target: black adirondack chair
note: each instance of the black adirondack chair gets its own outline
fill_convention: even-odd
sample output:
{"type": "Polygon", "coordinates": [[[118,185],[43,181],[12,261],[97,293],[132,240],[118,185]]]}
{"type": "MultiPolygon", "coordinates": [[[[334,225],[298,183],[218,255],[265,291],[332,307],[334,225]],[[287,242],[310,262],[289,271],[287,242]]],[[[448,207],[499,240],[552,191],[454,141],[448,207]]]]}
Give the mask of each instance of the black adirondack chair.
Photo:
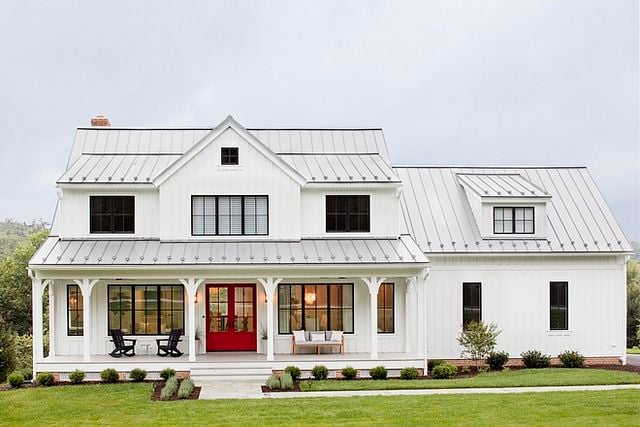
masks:
{"type": "Polygon", "coordinates": [[[183,353],[177,347],[179,342],[181,342],[180,336],[182,335],[182,329],[172,329],[170,332],[169,337],[164,339],[156,339],[158,347],[157,354],[159,356],[165,356],[180,357],[183,353]],[[162,342],[166,342],[166,344],[162,344],[162,342]]]}
{"type": "Polygon", "coordinates": [[[135,349],[136,339],[125,339],[123,335],[122,330],[118,329],[113,329],[109,331],[112,338],[111,342],[114,342],[115,349],[108,354],[113,357],[120,357],[123,355],[130,357],[135,356],[135,349]],[[131,344],[127,344],[128,341],[131,344]]]}

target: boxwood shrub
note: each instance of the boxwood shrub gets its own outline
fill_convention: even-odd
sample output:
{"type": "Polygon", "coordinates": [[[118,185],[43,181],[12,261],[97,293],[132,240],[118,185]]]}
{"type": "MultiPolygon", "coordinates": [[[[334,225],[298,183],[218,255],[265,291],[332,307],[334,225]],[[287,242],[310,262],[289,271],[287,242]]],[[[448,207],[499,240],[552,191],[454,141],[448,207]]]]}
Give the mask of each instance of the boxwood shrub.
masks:
{"type": "Polygon", "coordinates": [[[383,366],[378,366],[374,367],[369,370],[369,374],[373,380],[383,380],[387,378],[388,373],[387,369],[383,366]]]}
{"type": "Polygon", "coordinates": [[[294,381],[298,381],[300,379],[301,375],[301,371],[298,367],[294,366],[287,366],[284,370],[285,373],[289,373],[294,381]]]}
{"type": "Polygon", "coordinates": [[[357,376],[357,370],[351,366],[347,366],[341,370],[342,377],[346,380],[352,380],[356,378],[357,376]]]}
{"type": "Polygon", "coordinates": [[[174,369],[170,368],[166,368],[162,370],[159,375],[165,381],[167,381],[170,377],[175,376],[176,373],[174,369]]]}
{"type": "Polygon", "coordinates": [[[440,359],[429,359],[427,365],[429,373],[430,372],[437,366],[445,363],[445,361],[440,359]]]}
{"type": "Polygon", "coordinates": [[[48,372],[41,372],[37,374],[36,379],[36,384],[40,386],[50,386],[54,384],[55,380],[54,376],[52,373],[48,372]]]}
{"type": "Polygon", "coordinates": [[[580,368],[584,367],[585,357],[577,351],[568,351],[568,350],[558,355],[558,357],[565,368],[580,368]]]}
{"type": "Polygon", "coordinates": [[[456,366],[449,363],[445,363],[437,366],[433,369],[431,374],[433,378],[438,379],[449,379],[455,377],[457,374],[458,369],[456,366]]]}
{"type": "Polygon", "coordinates": [[[543,368],[548,368],[550,365],[550,356],[544,354],[537,350],[532,350],[521,353],[522,360],[526,368],[536,368],[534,369],[543,368]]]}
{"type": "Polygon", "coordinates": [[[7,379],[8,384],[13,388],[18,388],[22,386],[24,382],[24,375],[19,371],[15,371],[8,376],[7,379]]]}
{"type": "Polygon", "coordinates": [[[492,370],[501,370],[506,362],[507,362],[509,358],[509,354],[506,352],[491,352],[487,358],[486,361],[489,366],[492,370]]]}
{"type": "Polygon", "coordinates": [[[329,372],[327,367],[323,365],[315,365],[311,372],[314,379],[319,380],[323,380],[328,378],[328,374],[329,372]]]}
{"type": "Polygon", "coordinates": [[[135,368],[129,372],[129,377],[131,381],[136,382],[143,382],[146,378],[147,375],[147,371],[143,369],[137,368],[135,368]]]}
{"type": "Polygon", "coordinates": [[[74,384],[77,384],[82,383],[85,378],[85,372],[81,370],[77,369],[69,373],[69,381],[74,384]]]}
{"type": "Polygon", "coordinates": [[[417,368],[413,367],[406,367],[400,370],[400,377],[401,379],[410,380],[419,378],[419,372],[417,368]]]}
{"type": "Polygon", "coordinates": [[[102,383],[115,383],[119,381],[119,374],[116,369],[112,368],[107,368],[102,371],[100,375],[102,383]]]}

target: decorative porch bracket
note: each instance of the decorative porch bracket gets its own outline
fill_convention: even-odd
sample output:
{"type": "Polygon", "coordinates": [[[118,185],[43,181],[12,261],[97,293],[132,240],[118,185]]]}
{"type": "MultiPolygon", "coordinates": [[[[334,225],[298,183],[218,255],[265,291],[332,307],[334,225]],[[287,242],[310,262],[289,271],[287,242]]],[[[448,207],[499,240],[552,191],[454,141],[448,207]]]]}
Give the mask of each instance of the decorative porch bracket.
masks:
{"type": "Polygon", "coordinates": [[[360,279],[368,286],[370,297],[370,305],[371,327],[370,331],[371,335],[371,346],[370,355],[371,359],[378,359],[378,345],[377,322],[378,324],[377,315],[377,296],[380,285],[387,279],[384,277],[374,277],[364,277],[360,279]]]}
{"type": "Polygon", "coordinates": [[[260,278],[256,279],[261,283],[265,291],[267,303],[267,361],[274,361],[274,338],[275,334],[274,329],[274,309],[275,293],[277,286],[282,280],[281,278],[266,277],[268,278],[260,278]]]}
{"type": "Polygon", "coordinates": [[[32,351],[33,363],[33,371],[35,376],[36,362],[40,361],[44,358],[43,335],[43,294],[48,285],[52,284],[53,280],[43,280],[37,276],[32,276],[32,311],[33,333],[33,347],[32,351]]]}
{"type": "Polygon", "coordinates": [[[76,283],[80,289],[83,297],[83,362],[90,362],[90,347],[92,330],[91,329],[91,296],[93,288],[99,279],[94,279],[85,278],[81,279],[74,279],[74,283],[76,283]]]}
{"type": "Polygon", "coordinates": [[[204,279],[189,278],[185,279],[179,279],[185,288],[187,293],[188,307],[188,322],[189,326],[188,335],[188,345],[189,349],[188,354],[188,359],[191,363],[196,361],[196,349],[195,330],[196,332],[195,300],[196,294],[199,287],[204,281],[204,279]]]}

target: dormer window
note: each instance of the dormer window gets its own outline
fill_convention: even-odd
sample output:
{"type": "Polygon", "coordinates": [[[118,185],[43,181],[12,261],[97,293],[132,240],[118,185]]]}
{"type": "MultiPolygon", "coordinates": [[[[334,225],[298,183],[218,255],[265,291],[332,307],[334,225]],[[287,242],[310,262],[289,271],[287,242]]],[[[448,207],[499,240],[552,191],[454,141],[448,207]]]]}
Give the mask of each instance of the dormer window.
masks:
{"type": "Polygon", "coordinates": [[[135,233],[135,200],[134,196],[90,196],[90,234],[131,234],[135,233]]]}
{"type": "Polygon", "coordinates": [[[370,215],[369,211],[370,203],[369,195],[326,195],[326,233],[337,232],[370,232],[370,215]]]}
{"type": "Polygon", "coordinates": [[[534,234],[534,207],[494,207],[494,216],[493,220],[494,228],[494,234],[534,234]]]}
{"type": "Polygon", "coordinates": [[[221,147],[221,165],[239,165],[239,151],[238,147],[221,147]]]}

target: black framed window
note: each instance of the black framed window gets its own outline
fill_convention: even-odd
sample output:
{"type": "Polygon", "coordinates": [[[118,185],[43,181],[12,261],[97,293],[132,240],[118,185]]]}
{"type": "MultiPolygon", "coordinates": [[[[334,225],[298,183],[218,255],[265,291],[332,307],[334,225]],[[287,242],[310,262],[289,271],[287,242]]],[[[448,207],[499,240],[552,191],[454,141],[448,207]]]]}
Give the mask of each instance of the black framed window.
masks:
{"type": "Polygon", "coordinates": [[[394,283],[384,283],[380,285],[377,296],[377,327],[378,333],[394,333],[394,307],[395,303],[394,290],[394,283]]]}
{"type": "Polygon", "coordinates": [[[278,333],[283,334],[290,334],[295,330],[325,331],[330,330],[341,330],[346,333],[354,333],[353,284],[279,284],[278,289],[278,333]]]}
{"type": "Polygon", "coordinates": [[[108,329],[121,329],[125,335],[150,335],[167,334],[173,329],[184,329],[184,290],[182,285],[108,285],[108,329]]]}
{"type": "Polygon", "coordinates": [[[192,195],[192,236],[232,235],[268,235],[269,216],[268,211],[268,196],[212,196],[192,195]]]}
{"type": "Polygon", "coordinates": [[[533,234],[535,229],[534,224],[534,207],[494,207],[494,234],[533,234]]]}
{"type": "Polygon", "coordinates": [[[239,151],[238,147],[221,147],[221,165],[239,165],[239,151]]]}
{"type": "Polygon", "coordinates": [[[370,232],[370,195],[326,195],[326,232],[370,232]]]}
{"type": "Polygon", "coordinates": [[[90,196],[90,233],[99,234],[131,234],[135,233],[135,196],[90,196]]]}
{"type": "Polygon", "coordinates": [[[550,330],[568,330],[568,282],[550,282],[550,330]]]}
{"type": "Polygon", "coordinates": [[[464,326],[473,321],[480,322],[482,318],[481,307],[481,283],[474,282],[472,283],[463,283],[463,326],[464,326]]]}
{"type": "Polygon", "coordinates": [[[71,285],[67,285],[67,336],[83,336],[83,297],[78,285],[69,284],[71,285]]]}

